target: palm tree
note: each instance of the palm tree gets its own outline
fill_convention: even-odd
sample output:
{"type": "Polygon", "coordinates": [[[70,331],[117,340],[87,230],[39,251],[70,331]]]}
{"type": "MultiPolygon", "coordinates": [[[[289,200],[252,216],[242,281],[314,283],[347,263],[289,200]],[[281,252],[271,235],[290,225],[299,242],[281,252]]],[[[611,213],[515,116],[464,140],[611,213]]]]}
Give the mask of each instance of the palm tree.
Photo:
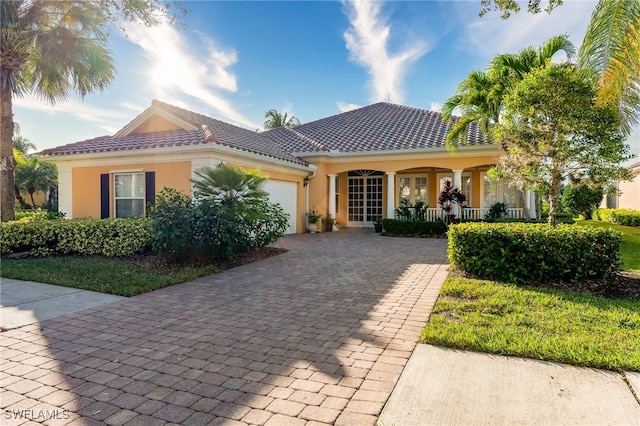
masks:
{"type": "Polygon", "coordinates": [[[230,208],[234,208],[240,205],[251,207],[267,200],[269,194],[261,188],[266,180],[266,178],[260,175],[257,170],[251,170],[247,172],[239,168],[221,164],[216,167],[204,167],[195,171],[196,176],[200,179],[192,179],[195,195],[200,198],[211,198],[217,200],[222,205],[230,208]]]}
{"type": "Polygon", "coordinates": [[[1,31],[0,82],[0,123],[0,185],[4,188],[0,201],[1,221],[14,219],[14,176],[15,160],[13,156],[12,143],[14,129],[13,114],[13,96],[34,93],[51,104],[67,98],[71,92],[76,92],[82,97],[104,89],[114,78],[114,63],[107,46],[108,22],[98,3],[82,1],[15,0],[1,2],[0,17],[1,31]]]}
{"type": "Polygon", "coordinates": [[[466,143],[467,126],[476,121],[485,134],[489,135],[491,126],[498,122],[501,103],[500,98],[496,96],[497,81],[487,72],[476,70],[471,73],[457,86],[455,95],[450,98],[443,104],[442,114],[446,121],[452,121],[452,126],[446,137],[447,148],[454,151],[458,142],[466,143]],[[461,116],[457,121],[453,120],[454,109],[459,109],[461,116]]]}
{"type": "Polygon", "coordinates": [[[28,157],[19,162],[15,170],[15,180],[17,189],[28,192],[30,196],[32,205],[35,210],[36,204],[34,198],[34,193],[38,191],[46,191],[55,189],[57,182],[57,168],[53,163],[43,162],[39,161],[38,157],[28,157]]]}
{"type": "Polygon", "coordinates": [[[447,135],[446,141],[447,147],[451,150],[455,150],[458,142],[466,143],[466,132],[471,122],[477,122],[481,129],[487,136],[491,138],[491,129],[494,124],[498,123],[503,109],[503,101],[508,91],[530,71],[546,65],[557,52],[564,51],[570,60],[575,56],[575,48],[566,35],[560,35],[551,38],[538,48],[530,47],[525,48],[516,54],[500,54],[495,56],[486,71],[474,71],[458,85],[455,95],[450,98],[444,103],[442,111],[445,119],[453,122],[452,128],[447,135]],[[454,122],[453,115],[457,108],[461,114],[459,120],[454,122]]]}
{"type": "Polygon", "coordinates": [[[28,154],[28,150],[38,150],[35,144],[31,142],[25,137],[21,135],[19,131],[16,122],[15,130],[15,134],[12,140],[12,147],[24,155],[28,154]]]}
{"type": "Polygon", "coordinates": [[[299,121],[294,115],[289,116],[287,112],[283,114],[278,113],[275,109],[271,109],[265,113],[265,117],[264,128],[268,130],[269,129],[273,129],[281,127],[286,127],[291,128],[300,125],[299,121]]]}
{"type": "Polygon", "coordinates": [[[640,0],[600,0],[594,11],[578,55],[578,64],[582,67],[589,67],[594,69],[599,75],[597,100],[600,105],[613,105],[617,107],[622,119],[622,129],[628,136],[633,126],[639,123],[640,117],[640,0]]]}

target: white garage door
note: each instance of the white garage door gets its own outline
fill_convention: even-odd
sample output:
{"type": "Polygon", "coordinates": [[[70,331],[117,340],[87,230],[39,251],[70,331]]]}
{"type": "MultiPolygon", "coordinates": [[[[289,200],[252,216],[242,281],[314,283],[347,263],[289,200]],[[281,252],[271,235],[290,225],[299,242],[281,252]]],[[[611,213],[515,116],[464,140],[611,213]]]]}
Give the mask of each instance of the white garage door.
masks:
{"type": "Polygon", "coordinates": [[[297,199],[297,184],[293,182],[277,181],[268,179],[264,186],[264,190],[270,194],[270,202],[279,203],[290,216],[289,221],[289,226],[286,232],[288,234],[292,234],[296,233],[297,199]]]}

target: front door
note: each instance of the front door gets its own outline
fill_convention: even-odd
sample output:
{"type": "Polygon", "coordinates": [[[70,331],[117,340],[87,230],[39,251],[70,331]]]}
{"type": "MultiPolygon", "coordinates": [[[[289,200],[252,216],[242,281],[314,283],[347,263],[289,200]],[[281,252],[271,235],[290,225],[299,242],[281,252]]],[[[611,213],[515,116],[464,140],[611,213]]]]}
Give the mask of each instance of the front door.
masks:
{"type": "Polygon", "coordinates": [[[348,173],[348,221],[347,226],[354,227],[359,227],[372,226],[374,216],[383,216],[383,172],[368,170],[353,171],[348,173]]]}

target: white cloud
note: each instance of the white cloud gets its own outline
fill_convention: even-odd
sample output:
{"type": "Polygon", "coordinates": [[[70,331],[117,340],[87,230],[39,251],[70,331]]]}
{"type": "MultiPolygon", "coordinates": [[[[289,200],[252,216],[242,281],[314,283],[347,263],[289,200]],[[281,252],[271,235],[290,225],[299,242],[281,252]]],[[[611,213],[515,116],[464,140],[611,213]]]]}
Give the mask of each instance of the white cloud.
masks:
{"type": "Polygon", "coordinates": [[[554,35],[566,34],[576,47],[580,46],[596,2],[590,1],[567,1],[561,6],[555,8],[550,14],[545,12],[534,14],[526,12],[526,4],[520,13],[514,14],[507,20],[502,20],[499,12],[488,13],[480,19],[477,14],[477,8],[469,8],[467,2],[456,3],[457,7],[457,16],[461,23],[466,23],[461,42],[464,49],[473,54],[490,59],[497,54],[503,53],[516,52],[528,46],[537,47],[554,35]]]}
{"type": "Polygon", "coordinates": [[[361,108],[361,106],[357,104],[353,103],[345,103],[341,101],[338,101],[337,104],[338,109],[342,112],[346,112],[360,108],[361,108]]]}
{"type": "Polygon", "coordinates": [[[425,54],[428,50],[427,44],[424,40],[416,39],[407,43],[404,48],[394,53],[388,51],[388,44],[391,34],[391,28],[386,22],[386,18],[380,14],[382,2],[364,0],[353,0],[344,2],[346,13],[351,25],[344,35],[347,47],[354,62],[364,67],[371,76],[372,102],[387,101],[402,103],[404,98],[403,87],[403,79],[407,72],[409,66],[425,54]]]}
{"type": "Polygon", "coordinates": [[[27,96],[19,98],[15,98],[13,102],[15,106],[24,108],[33,111],[43,112],[52,115],[65,114],[79,120],[93,124],[105,130],[110,134],[117,132],[120,127],[122,122],[128,118],[126,114],[115,109],[107,109],[94,106],[72,99],[62,102],[57,103],[53,106],[33,96],[27,96]]]}
{"type": "Polygon", "coordinates": [[[443,104],[439,102],[431,102],[430,104],[430,108],[428,108],[432,111],[441,112],[442,110],[443,104]]]}
{"type": "MultiPolygon", "coordinates": [[[[220,95],[219,91],[223,90],[232,93],[237,91],[237,80],[235,74],[228,69],[238,61],[235,49],[222,49],[206,36],[199,34],[202,46],[194,46],[195,40],[187,40],[183,34],[166,23],[155,27],[133,26],[127,28],[128,40],[141,47],[149,61],[149,72],[152,80],[154,96],[164,101],[179,105],[185,105],[185,95],[198,100],[208,107],[213,108],[222,118],[243,126],[255,128],[256,124],[252,122],[235,108],[231,102],[220,95]]],[[[190,100],[191,108],[194,106],[190,100]]]]}

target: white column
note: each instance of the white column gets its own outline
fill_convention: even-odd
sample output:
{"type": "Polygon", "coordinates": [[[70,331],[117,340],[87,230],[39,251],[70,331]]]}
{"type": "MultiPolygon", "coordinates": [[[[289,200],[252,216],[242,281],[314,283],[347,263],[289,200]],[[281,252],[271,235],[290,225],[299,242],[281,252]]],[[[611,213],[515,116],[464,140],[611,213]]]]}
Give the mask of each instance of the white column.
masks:
{"type": "Polygon", "coordinates": [[[336,204],[335,200],[336,196],[336,190],[335,186],[336,180],[336,174],[328,174],[329,180],[329,195],[328,212],[331,217],[335,219],[336,215],[336,204]]]}
{"type": "Polygon", "coordinates": [[[73,204],[72,181],[72,168],[67,164],[63,164],[57,163],[58,171],[58,208],[60,212],[66,213],[65,219],[73,219],[73,204]]]}
{"type": "MultiPolygon", "coordinates": [[[[459,189],[461,192],[462,181],[461,177],[462,173],[462,170],[452,170],[453,172],[453,187],[459,189]]],[[[456,215],[457,218],[460,218],[460,208],[456,203],[453,207],[453,209],[452,213],[456,215]]]]}
{"type": "Polygon", "coordinates": [[[395,211],[395,190],[396,186],[395,183],[395,178],[396,172],[386,172],[387,178],[387,199],[386,218],[394,219],[395,215],[394,213],[395,211]]]}
{"type": "Polygon", "coordinates": [[[533,219],[535,219],[537,214],[536,210],[535,199],[535,194],[530,190],[526,190],[525,192],[525,196],[527,203],[526,209],[527,209],[528,218],[533,219]]]}

